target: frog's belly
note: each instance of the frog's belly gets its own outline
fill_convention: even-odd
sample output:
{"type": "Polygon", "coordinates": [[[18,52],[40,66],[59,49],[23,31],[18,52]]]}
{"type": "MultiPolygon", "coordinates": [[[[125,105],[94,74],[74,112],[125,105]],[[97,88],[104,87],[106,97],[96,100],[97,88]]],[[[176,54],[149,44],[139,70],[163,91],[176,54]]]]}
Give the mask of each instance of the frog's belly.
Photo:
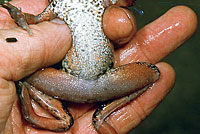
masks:
{"type": "Polygon", "coordinates": [[[104,73],[112,66],[113,62],[113,48],[109,41],[106,37],[103,32],[102,25],[102,17],[104,10],[103,6],[96,7],[94,4],[88,3],[86,4],[74,3],[70,5],[69,4],[67,9],[71,8],[70,9],[67,13],[67,17],[63,19],[65,20],[71,30],[72,36],[72,47],[67,54],[64,61],[63,62],[63,67],[70,73],[84,79],[97,79],[98,76],[104,73]]]}

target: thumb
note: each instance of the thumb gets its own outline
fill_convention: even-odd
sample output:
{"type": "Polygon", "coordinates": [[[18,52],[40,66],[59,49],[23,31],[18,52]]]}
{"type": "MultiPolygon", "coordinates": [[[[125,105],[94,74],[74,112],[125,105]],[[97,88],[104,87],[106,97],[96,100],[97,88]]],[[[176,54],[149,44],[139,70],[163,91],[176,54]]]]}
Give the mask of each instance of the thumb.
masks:
{"type": "Polygon", "coordinates": [[[27,31],[22,30],[21,28],[17,28],[9,30],[0,30],[0,60],[2,64],[0,64],[0,68],[1,72],[0,77],[8,80],[12,80],[16,81],[32,73],[42,67],[47,66],[54,64],[62,59],[66,53],[70,46],[71,42],[71,37],[70,32],[68,28],[65,24],[57,24],[49,22],[44,22],[40,24],[30,26],[33,33],[33,36],[28,35],[27,31]],[[6,42],[6,38],[16,38],[18,42],[6,42]]]}

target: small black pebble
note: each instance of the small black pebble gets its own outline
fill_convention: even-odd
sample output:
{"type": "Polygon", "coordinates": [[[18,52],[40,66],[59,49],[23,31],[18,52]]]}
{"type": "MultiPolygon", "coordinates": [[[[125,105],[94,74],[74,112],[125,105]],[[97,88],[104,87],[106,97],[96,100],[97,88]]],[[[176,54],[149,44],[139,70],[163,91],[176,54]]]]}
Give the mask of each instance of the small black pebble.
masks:
{"type": "Polygon", "coordinates": [[[10,43],[13,42],[17,42],[17,39],[13,37],[11,38],[6,38],[6,41],[10,43]]]}

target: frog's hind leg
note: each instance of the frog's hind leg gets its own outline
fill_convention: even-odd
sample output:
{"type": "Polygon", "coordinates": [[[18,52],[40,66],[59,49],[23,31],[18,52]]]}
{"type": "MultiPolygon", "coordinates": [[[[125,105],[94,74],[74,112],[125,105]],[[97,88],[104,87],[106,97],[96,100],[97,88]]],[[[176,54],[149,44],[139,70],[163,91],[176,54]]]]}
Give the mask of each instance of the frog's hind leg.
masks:
{"type": "Polygon", "coordinates": [[[99,133],[104,134],[102,133],[111,134],[118,134],[114,128],[110,125],[108,124],[106,120],[110,115],[111,114],[115,111],[128,103],[143,93],[149,86],[149,85],[129,95],[122,98],[120,98],[109,103],[100,105],[94,113],[93,116],[92,121],[95,128],[99,133]]]}
{"type": "Polygon", "coordinates": [[[109,103],[102,105],[97,109],[93,115],[93,124],[96,129],[99,133],[113,134],[117,134],[117,131],[110,125],[106,122],[106,119],[115,111],[128,103],[140,95],[151,85],[157,80],[159,79],[160,73],[159,69],[155,66],[155,65],[143,62],[137,62],[135,63],[129,64],[115,68],[114,68],[107,72],[108,77],[112,76],[114,80],[112,80],[110,87],[114,86],[114,89],[120,89],[121,93],[124,89],[125,91],[126,85],[128,88],[134,87],[132,91],[131,94],[115,100],[109,103]],[[135,66],[134,70],[128,66],[135,66]],[[118,79],[122,81],[120,83],[118,79]],[[120,84],[124,86],[120,87],[120,84]],[[127,76],[131,75],[130,76],[130,77],[127,76]]]}
{"type": "Polygon", "coordinates": [[[7,1],[5,1],[4,4],[1,4],[2,7],[8,10],[9,13],[17,25],[21,27],[25,30],[28,31],[29,34],[32,35],[32,33],[30,29],[28,24],[34,24],[45,21],[51,20],[55,18],[57,16],[50,10],[49,6],[41,13],[35,16],[35,15],[27,13],[23,13],[20,8],[18,8],[14,6],[7,1]]]}
{"type": "Polygon", "coordinates": [[[24,117],[33,127],[45,129],[53,131],[60,132],[64,131],[70,128],[73,124],[73,118],[72,116],[67,109],[63,111],[63,107],[60,101],[44,94],[40,91],[39,91],[35,88],[24,81],[25,82],[19,82],[18,85],[19,87],[17,88],[21,88],[20,99],[21,104],[22,108],[22,112],[24,116],[24,117]],[[52,115],[56,118],[52,118],[42,117],[36,114],[33,109],[31,102],[31,98],[35,100],[38,104],[46,110],[52,115]]]}

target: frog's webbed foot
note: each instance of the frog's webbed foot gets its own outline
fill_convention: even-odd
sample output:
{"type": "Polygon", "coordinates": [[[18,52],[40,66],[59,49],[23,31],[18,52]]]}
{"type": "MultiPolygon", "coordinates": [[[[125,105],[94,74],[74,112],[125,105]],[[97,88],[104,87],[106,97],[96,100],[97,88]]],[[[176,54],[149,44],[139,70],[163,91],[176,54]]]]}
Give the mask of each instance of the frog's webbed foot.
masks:
{"type": "Polygon", "coordinates": [[[8,11],[10,15],[18,26],[22,27],[24,30],[28,31],[29,34],[32,35],[32,30],[31,32],[29,25],[27,24],[35,24],[40,22],[54,19],[57,16],[53,14],[51,10],[47,7],[42,13],[35,16],[35,15],[27,13],[23,13],[20,8],[18,8],[14,6],[7,1],[5,1],[4,4],[1,4],[2,7],[8,10],[8,11]]]}
{"type": "Polygon", "coordinates": [[[22,110],[22,114],[23,112],[24,117],[33,127],[45,129],[58,132],[62,132],[70,128],[73,124],[73,118],[72,116],[67,109],[65,111],[60,101],[44,94],[40,91],[39,91],[35,88],[24,81],[25,82],[20,82],[16,85],[20,86],[17,88],[21,88],[21,91],[20,96],[19,94],[22,110]],[[31,98],[36,101],[39,105],[49,112],[49,113],[55,117],[56,118],[50,118],[42,117],[36,114],[33,109],[31,102],[31,98]]]}

